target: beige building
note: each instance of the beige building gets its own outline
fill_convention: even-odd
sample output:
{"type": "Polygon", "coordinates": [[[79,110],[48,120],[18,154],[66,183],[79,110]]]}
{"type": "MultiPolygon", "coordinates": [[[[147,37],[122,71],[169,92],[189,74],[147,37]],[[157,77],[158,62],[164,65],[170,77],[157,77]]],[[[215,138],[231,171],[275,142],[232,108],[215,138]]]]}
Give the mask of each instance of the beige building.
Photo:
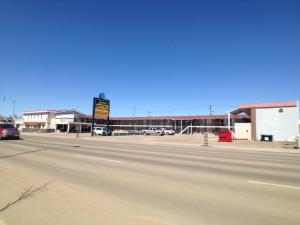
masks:
{"type": "Polygon", "coordinates": [[[57,112],[61,112],[58,110],[39,110],[35,111],[28,111],[23,113],[23,125],[24,127],[23,131],[42,131],[40,132],[46,131],[44,132],[50,131],[54,131],[56,127],[55,120],[55,116],[57,112]]]}

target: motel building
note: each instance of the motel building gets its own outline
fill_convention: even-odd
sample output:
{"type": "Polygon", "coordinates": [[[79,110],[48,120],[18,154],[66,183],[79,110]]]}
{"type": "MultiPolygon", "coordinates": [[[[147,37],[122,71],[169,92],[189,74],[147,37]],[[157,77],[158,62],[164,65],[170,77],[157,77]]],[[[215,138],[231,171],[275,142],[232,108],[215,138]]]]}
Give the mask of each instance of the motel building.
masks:
{"type": "MultiPolygon", "coordinates": [[[[192,134],[208,132],[209,133],[215,133],[228,128],[228,115],[196,115],[194,116],[159,116],[137,117],[110,117],[109,126],[115,131],[125,131],[140,132],[144,129],[153,128],[170,128],[175,130],[179,134],[192,134]]],[[[67,133],[82,132],[91,132],[92,115],[85,115],[75,110],[37,110],[24,112],[23,132],[63,132],[67,133]]],[[[233,120],[243,123],[249,122],[249,116],[245,115],[238,115],[236,116],[232,116],[230,128],[233,128],[233,120]]],[[[106,126],[107,120],[102,117],[95,117],[95,126],[101,127],[106,126]]]]}
{"type": "Polygon", "coordinates": [[[204,134],[204,132],[215,134],[220,131],[229,128],[227,127],[233,128],[233,119],[241,123],[249,123],[249,116],[245,115],[234,115],[231,119],[228,126],[228,116],[226,115],[195,115],[193,116],[163,116],[141,117],[115,117],[111,118],[111,125],[114,130],[130,130],[141,131],[145,129],[153,127],[156,128],[169,128],[174,130],[178,134],[204,134]]]}
{"type": "MultiPolygon", "coordinates": [[[[128,117],[110,117],[109,126],[115,131],[140,132],[144,129],[153,128],[170,128],[175,130],[177,134],[202,134],[206,133],[216,134],[220,131],[230,129],[234,134],[235,139],[244,139],[256,141],[260,141],[263,136],[272,137],[272,141],[286,141],[292,137],[299,135],[299,103],[297,101],[293,102],[259,103],[257,104],[242,104],[237,108],[230,111],[223,115],[205,115],[183,116],[162,116],[128,117]]],[[[23,131],[44,132],[64,132],[68,133],[79,132],[91,132],[92,116],[83,114],[75,110],[40,110],[38,111],[24,112],[24,126],[23,131]]],[[[106,126],[106,119],[99,117],[95,117],[95,126],[106,126]]]]}
{"type": "Polygon", "coordinates": [[[55,130],[55,117],[59,110],[38,110],[36,111],[27,111],[23,113],[23,130],[21,131],[30,132],[37,132],[35,131],[44,132],[50,132],[55,130]]]}

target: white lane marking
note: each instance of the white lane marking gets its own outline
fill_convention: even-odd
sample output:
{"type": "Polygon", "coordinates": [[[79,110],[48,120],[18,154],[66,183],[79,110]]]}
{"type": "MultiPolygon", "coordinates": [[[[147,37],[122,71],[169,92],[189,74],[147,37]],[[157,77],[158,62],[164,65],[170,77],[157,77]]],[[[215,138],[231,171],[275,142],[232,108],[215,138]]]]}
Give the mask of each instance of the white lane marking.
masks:
{"type": "Polygon", "coordinates": [[[98,160],[110,162],[115,163],[121,163],[119,164],[123,163],[123,161],[115,160],[114,160],[103,158],[89,156],[77,155],[78,154],[74,155],[75,157],[84,158],[98,160]]]}
{"type": "Polygon", "coordinates": [[[300,190],[300,187],[296,186],[285,185],[272,183],[263,182],[250,180],[247,182],[252,183],[266,185],[274,186],[279,187],[292,189],[296,189],[300,190]]]}

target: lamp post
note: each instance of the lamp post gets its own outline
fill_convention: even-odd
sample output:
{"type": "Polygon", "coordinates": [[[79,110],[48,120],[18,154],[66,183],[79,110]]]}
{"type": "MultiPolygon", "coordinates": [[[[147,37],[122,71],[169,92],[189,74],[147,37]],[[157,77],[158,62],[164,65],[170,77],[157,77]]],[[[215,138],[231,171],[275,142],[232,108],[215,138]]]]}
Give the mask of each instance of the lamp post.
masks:
{"type": "Polygon", "coordinates": [[[228,111],[227,115],[228,119],[227,117],[228,122],[227,120],[228,124],[228,130],[230,130],[231,125],[231,121],[229,120],[231,120],[230,116],[231,118],[230,113],[231,115],[230,111],[228,111]]]}
{"type": "Polygon", "coordinates": [[[12,118],[14,116],[15,112],[15,106],[16,102],[13,98],[6,96],[4,96],[3,99],[3,101],[9,100],[12,101],[12,118]]]}

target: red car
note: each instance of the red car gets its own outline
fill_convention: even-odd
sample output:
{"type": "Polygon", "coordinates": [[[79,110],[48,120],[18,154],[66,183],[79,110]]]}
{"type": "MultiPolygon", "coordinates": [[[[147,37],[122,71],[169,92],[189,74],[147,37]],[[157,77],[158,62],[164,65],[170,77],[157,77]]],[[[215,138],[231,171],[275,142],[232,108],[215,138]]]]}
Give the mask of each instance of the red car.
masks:
{"type": "Polygon", "coordinates": [[[20,138],[20,134],[19,130],[15,128],[12,124],[1,124],[0,122],[0,139],[7,138],[13,138],[18,139],[20,138]]]}

